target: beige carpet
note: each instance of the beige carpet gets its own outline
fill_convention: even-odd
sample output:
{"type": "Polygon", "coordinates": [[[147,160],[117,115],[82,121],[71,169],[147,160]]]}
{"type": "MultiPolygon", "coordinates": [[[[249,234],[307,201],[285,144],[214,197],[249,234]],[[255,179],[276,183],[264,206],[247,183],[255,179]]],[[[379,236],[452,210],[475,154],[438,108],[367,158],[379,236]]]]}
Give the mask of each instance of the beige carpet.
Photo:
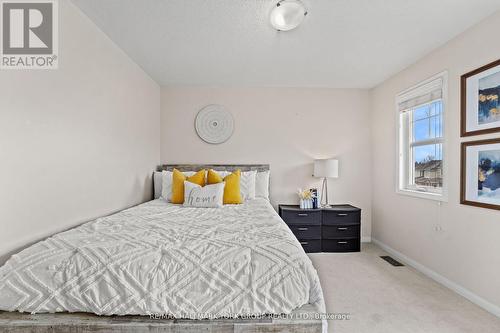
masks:
{"type": "Polygon", "coordinates": [[[351,313],[351,320],[329,322],[329,332],[342,333],[361,333],[365,332],[376,333],[406,332],[447,333],[463,332],[484,333],[500,333],[500,319],[482,309],[456,293],[409,267],[393,267],[378,257],[387,253],[372,244],[364,244],[361,253],[333,253],[309,254],[319,274],[326,300],[327,312],[351,313]]]}

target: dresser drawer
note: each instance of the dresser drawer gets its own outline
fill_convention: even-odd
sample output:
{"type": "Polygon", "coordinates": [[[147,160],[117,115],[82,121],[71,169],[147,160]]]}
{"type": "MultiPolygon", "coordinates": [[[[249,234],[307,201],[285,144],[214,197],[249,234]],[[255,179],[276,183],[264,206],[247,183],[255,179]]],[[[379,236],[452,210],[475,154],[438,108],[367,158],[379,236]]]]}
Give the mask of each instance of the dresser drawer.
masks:
{"type": "Polygon", "coordinates": [[[354,239],[346,239],[324,240],[322,242],[322,252],[355,252],[360,251],[360,238],[354,239]]]}
{"type": "Polygon", "coordinates": [[[323,225],[349,224],[355,224],[360,223],[360,211],[323,211],[323,225]]]}
{"type": "Polygon", "coordinates": [[[299,240],[303,240],[314,239],[318,240],[322,238],[321,231],[321,226],[311,226],[309,225],[305,226],[301,226],[291,225],[289,227],[294,234],[297,238],[299,240]]]}
{"type": "Polygon", "coordinates": [[[341,224],[333,226],[323,226],[322,231],[322,239],[329,239],[350,238],[360,238],[360,224],[350,225],[339,225],[341,224]]]}
{"type": "Polygon", "coordinates": [[[282,210],[282,219],[289,225],[293,224],[310,225],[321,225],[321,211],[306,211],[282,210]]]}
{"type": "Polygon", "coordinates": [[[321,252],[321,240],[301,240],[300,243],[306,253],[321,252]]]}

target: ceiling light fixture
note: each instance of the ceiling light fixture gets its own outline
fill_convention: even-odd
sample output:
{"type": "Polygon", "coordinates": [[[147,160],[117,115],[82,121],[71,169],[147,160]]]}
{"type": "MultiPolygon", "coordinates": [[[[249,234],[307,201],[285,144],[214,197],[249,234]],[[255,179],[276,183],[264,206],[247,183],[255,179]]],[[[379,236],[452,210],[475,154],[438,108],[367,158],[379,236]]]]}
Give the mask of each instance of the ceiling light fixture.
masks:
{"type": "Polygon", "coordinates": [[[299,26],[302,22],[307,14],[307,10],[302,2],[298,0],[280,0],[272,10],[270,16],[270,20],[271,24],[276,30],[281,31],[286,31],[291,30],[299,26]]]}

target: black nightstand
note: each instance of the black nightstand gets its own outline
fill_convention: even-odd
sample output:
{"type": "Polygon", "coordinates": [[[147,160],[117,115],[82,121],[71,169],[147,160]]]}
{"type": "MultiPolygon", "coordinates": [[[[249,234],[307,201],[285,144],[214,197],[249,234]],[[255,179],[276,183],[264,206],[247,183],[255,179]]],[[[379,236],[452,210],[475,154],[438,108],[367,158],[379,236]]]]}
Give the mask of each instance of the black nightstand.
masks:
{"type": "Polygon", "coordinates": [[[304,248],[305,252],[360,252],[361,209],[350,205],[335,205],[330,208],[310,209],[300,209],[298,205],[279,205],[279,214],[295,235],[304,248]]]}

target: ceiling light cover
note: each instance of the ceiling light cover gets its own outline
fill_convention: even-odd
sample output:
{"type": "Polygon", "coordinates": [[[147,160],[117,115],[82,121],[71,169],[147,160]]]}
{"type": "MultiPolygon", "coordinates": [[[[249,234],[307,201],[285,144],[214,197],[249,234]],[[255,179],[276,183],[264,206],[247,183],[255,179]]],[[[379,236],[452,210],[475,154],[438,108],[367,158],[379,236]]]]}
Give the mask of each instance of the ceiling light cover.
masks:
{"type": "Polygon", "coordinates": [[[307,14],[307,10],[302,2],[298,0],[282,0],[272,9],[270,17],[271,25],[279,31],[286,31],[291,30],[299,26],[302,22],[307,14]]]}

